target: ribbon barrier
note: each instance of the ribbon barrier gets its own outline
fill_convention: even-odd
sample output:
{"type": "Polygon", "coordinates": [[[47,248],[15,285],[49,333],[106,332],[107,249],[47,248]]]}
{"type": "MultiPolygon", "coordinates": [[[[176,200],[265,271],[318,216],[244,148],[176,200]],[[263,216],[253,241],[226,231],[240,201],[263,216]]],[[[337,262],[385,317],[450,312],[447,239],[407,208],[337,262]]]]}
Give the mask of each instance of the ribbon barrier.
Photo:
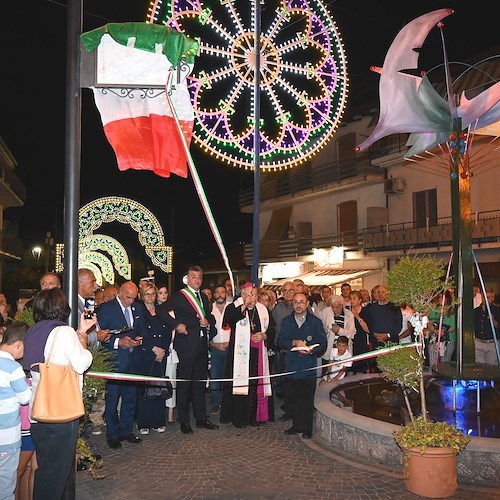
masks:
{"type": "MultiPolygon", "coordinates": [[[[144,375],[122,373],[89,371],[85,373],[85,376],[110,380],[119,381],[148,382],[160,381],[181,382],[208,382],[212,381],[223,382],[230,382],[235,379],[229,378],[207,379],[196,379],[198,380],[162,377],[156,377],[144,375]]],[[[323,368],[345,363],[347,361],[358,361],[373,358],[390,353],[396,350],[411,347],[418,348],[422,348],[421,342],[413,342],[402,345],[397,345],[384,348],[354,356],[350,358],[303,370],[270,374],[268,378],[272,378],[291,375],[295,373],[316,370],[323,368]]],[[[264,378],[264,376],[250,376],[247,380],[255,380],[264,378]]]]}

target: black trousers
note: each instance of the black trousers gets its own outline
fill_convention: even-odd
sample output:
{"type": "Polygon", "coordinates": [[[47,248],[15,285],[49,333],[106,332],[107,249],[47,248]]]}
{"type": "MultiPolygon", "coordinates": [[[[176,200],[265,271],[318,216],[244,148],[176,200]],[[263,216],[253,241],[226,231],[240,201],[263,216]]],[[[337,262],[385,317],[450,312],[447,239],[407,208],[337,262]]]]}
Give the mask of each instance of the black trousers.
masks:
{"type": "Polygon", "coordinates": [[[312,434],[314,407],[314,398],[316,387],[316,378],[306,378],[302,379],[287,379],[286,386],[287,395],[289,400],[293,426],[301,432],[312,434]]]}
{"type": "Polygon", "coordinates": [[[58,424],[35,423],[31,427],[31,433],[36,448],[38,467],[35,473],[33,500],[74,500],[76,494],[75,459],[79,425],[79,419],[68,423],[58,424]]]}

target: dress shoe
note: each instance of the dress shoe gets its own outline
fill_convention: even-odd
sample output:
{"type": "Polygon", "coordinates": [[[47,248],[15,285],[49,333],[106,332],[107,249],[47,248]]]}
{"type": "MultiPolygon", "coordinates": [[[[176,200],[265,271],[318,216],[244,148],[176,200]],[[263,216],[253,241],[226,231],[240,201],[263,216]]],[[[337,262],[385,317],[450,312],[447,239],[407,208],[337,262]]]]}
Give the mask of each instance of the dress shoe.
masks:
{"type": "Polygon", "coordinates": [[[207,418],[203,419],[205,420],[197,420],[196,423],[196,427],[200,428],[199,427],[211,430],[217,429],[220,427],[219,426],[213,423],[207,418]]]}
{"type": "Polygon", "coordinates": [[[77,461],[77,472],[86,471],[90,470],[89,469],[89,464],[88,462],[81,459],[77,461]]]}
{"type": "Polygon", "coordinates": [[[281,421],[287,421],[292,419],[292,417],[286,413],[279,417],[280,422],[281,421]]]}
{"type": "Polygon", "coordinates": [[[238,421],[234,421],[233,424],[234,427],[241,429],[245,427],[243,424],[238,421]]]}
{"type": "Polygon", "coordinates": [[[120,441],[126,441],[130,443],[135,444],[142,442],[142,439],[138,437],[133,434],[130,434],[126,436],[120,438],[120,441]]]}
{"type": "Polygon", "coordinates": [[[290,435],[295,435],[299,433],[300,431],[296,428],[292,426],[288,429],[284,431],[285,434],[290,435]]]}
{"type": "Polygon", "coordinates": [[[108,439],[107,442],[108,442],[108,446],[112,449],[118,449],[122,447],[120,440],[116,439],[108,439]]]}
{"type": "Polygon", "coordinates": [[[193,431],[189,423],[181,423],[180,426],[181,431],[185,434],[189,434],[194,432],[193,431]]]}
{"type": "Polygon", "coordinates": [[[305,439],[310,439],[312,438],[312,434],[307,432],[303,432],[305,433],[302,433],[302,438],[305,439]]]}

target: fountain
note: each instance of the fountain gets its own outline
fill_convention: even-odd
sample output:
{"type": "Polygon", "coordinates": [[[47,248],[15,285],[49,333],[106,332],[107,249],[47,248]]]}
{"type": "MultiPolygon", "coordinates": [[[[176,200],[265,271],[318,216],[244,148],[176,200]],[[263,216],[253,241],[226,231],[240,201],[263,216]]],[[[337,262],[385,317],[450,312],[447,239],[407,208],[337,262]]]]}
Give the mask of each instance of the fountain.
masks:
{"type": "MultiPolygon", "coordinates": [[[[405,423],[404,413],[390,405],[375,405],[367,411],[366,392],[361,391],[360,401],[350,400],[361,387],[372,386],[375,393],[380,394],[384,388],[391,387],[384,380],[381,374],[362,374],[346,377],[338,382],[331,382],[320,385],[317,389],[315,400],[316,413],[315,422],[315,433],[335,449],[357,455],[376,463],[381,463],[393,468],[402,468],[402,454],[393,437],[393,431],[405,423]],[[332,396],[336,400],[336,404],[332,403],[332,396]]],[[[500,397],[497,390],[491,388],[489,397],[483,401],[484,405],[480,417],[474,411],[461,408],[465,397],[470,404],[470,391],[466,398],[464,392],[461,388],[457,400],[457,411],[452,411],[452,397],[450,389],[442,390],[443,384],[449,383],[444,379],[437,379],[433,381],[437,403],[429,406],[430,416],[438,420],[447,420],[466,430],[471,437],[471,442],[457,457],[457,471],[459,479],[464,483],[489,484],[500,484],[500,444],[499,416],[500,397]]],[[[389,404],[392,398],[386,394],[389,404]]],[[[476,402],[472,402],[473,409],[476,402]]]]}

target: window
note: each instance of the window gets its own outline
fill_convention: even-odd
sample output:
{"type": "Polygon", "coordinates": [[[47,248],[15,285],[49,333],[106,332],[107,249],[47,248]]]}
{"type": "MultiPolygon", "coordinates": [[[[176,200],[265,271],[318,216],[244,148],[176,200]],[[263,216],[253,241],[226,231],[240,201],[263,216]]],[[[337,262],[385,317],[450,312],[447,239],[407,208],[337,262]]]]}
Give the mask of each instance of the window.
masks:
{"type": "Polygon", "coordinates": [[[426,227],[427,221],[427,217],[429,226],[437,225],[437,188],[431,189],[413,193],[413,219],[416,227],[426,227]]]}

